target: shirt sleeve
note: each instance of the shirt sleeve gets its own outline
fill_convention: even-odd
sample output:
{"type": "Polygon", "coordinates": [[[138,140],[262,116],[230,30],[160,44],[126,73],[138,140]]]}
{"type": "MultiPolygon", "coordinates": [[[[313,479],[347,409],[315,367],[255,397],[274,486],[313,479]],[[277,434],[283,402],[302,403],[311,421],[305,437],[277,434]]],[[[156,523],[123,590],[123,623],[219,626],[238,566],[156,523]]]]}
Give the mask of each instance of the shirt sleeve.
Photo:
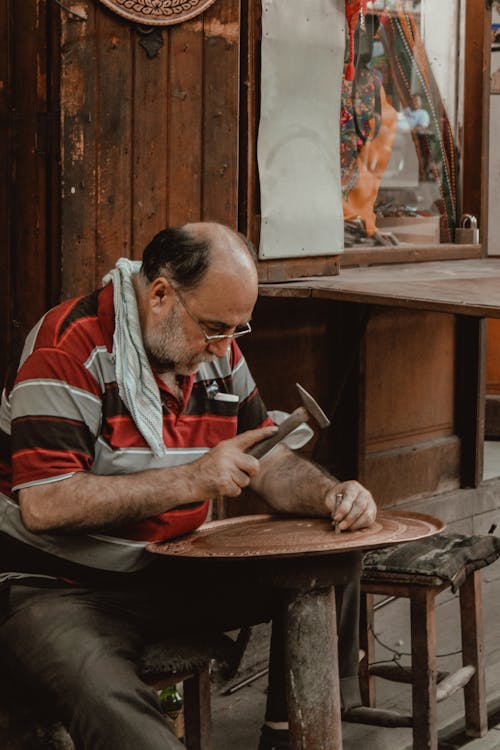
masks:
{"type": "Polygon", "coordinates": [[[12,453],[13,491],[23,487],[64,478],[76,472],[89,470],[94,459],[95,441],[100,429],[102,410],[102,400],[98,385],[87,370],[77,361],[61,350],[54,348],[40,348],[31,354],[19,370],[11,395],[11,429],[12,453]]]}

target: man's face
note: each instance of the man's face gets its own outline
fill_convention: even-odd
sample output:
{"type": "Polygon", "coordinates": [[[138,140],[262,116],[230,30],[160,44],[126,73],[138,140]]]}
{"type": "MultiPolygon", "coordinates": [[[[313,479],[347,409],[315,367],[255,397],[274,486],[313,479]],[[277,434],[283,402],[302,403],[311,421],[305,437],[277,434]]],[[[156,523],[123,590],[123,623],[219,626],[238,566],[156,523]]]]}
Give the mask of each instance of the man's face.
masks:
{"type": "Polygon", "coordinates": [[[144,343],[146,351],[152,363],[153,368],[161,372],[172,371],[180,375],[189,375],[195,372],[201,363],[215,359],[216,355],[207,351],[206,343],[202,337],[202,342],[193,340],[191,344],[190,337],[189,332],[185,330],[185,314],[183,308],[178,304],[174,304],[161,322],[146,329],[144,333],[144,343]]]}
{"type": "Polygon", "coordinates": [[[182,292],[180,298],[170,284],[166,284],[165,293],[155,315],[148,320],[143,330],[144,346],[154,369],[165,372],[170,371],[180,375],[192,375],[203,362],[209,362],[225,354],[230,342],[229,337],[207,342],[204,336],[232,334],[236,327],[250,320],[257,294],[256,281],[252,278],[238,278],[229,272],[219,269],[209,270],[201,284],[193,290],[182,292]]]}

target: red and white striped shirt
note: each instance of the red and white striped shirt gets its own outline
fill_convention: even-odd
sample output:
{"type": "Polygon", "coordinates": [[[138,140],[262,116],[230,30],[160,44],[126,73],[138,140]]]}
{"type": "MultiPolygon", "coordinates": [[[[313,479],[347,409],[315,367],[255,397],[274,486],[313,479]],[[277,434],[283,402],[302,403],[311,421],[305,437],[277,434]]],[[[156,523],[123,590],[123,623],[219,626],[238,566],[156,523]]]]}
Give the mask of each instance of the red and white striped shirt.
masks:
{"type": "Polygon", "coordinates": [[[158,379],[163,415],[163,437],[166,450],[163,457],[154,456],[119,396],[112,353],[114,325],[113,288],[109,285],[87,296],[67,301],[49,311],[28,336],[12,391],[3,393],[0,417],[0,502],[5,510],[2,531],[25,543],[50,551],[66,559],[108,570],[134,569],[143,565],[145,542],[174,537],[192,530],[202,523],[208,513],[208,503],[201,498],[199,503],[170,510],[158,516],[120,529],[115,537],[91,534],[76,536],[30,534],[23,526],[14,494],[16,490],[42,483],[61,481],[82,470],[102,475],[123,474],[189,463],[223,440],[244,431],[271,423],[239,347],[233,340],[226,356],[211,363],[203,363],[194,376],[184,377],[182,405],[177,401],[162,381],[158,379]],[[131,553],[127,562],[127,546],[131,553]]]}

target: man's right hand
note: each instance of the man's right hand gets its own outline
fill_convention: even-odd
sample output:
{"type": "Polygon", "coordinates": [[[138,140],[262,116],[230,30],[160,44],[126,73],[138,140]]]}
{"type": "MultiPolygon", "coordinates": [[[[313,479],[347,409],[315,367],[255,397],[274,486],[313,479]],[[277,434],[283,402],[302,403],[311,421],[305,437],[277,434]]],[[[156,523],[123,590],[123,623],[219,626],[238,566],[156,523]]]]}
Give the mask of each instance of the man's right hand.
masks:
{"type": "Polygon", "coordinates": [[[235,497],[241,494],[242,489],[248,486],[252,478],[258,473],[260,465],[258,460],[245,452],[254,445],[276,433],[278,428],[273,426],[247,431],[233,438],[222,441],[202,457],[190,465],[196,482],[199,486],[201,491],[200,498],[213,498],[221,495],[235,497]]]}

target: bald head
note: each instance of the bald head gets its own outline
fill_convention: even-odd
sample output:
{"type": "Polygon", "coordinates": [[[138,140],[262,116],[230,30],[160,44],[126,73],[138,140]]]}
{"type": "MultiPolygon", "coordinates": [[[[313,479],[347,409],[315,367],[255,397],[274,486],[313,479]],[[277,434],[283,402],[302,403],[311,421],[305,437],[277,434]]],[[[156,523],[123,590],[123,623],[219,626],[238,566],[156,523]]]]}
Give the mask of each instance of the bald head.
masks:
{"type": "Polygon", "coordinates": [[[187,224],[179,228],[168,228],[158,233],[145,249],[143,256],[142,271],[147,280],[151,282],[159,276],[164,275],[180,288],[186,290],[195,288],[203,281],[208,272],[230,276],[244,282],[257,283],[257,275],[255,263],[255,253],[250,243],[241,235],[226,226],[213,222],[198,222],[187,224]]]}
{"type": "Polygon", "coordinates": [[[206,242],[209,252],[209,263],[207,271],[230,274],[241,280],[248,278],[257,280],[254,251],[249,242],[241,235],[224,225],[212,222],[187,223],[183,228],[193,237],[202,242],[206,242]]]}

